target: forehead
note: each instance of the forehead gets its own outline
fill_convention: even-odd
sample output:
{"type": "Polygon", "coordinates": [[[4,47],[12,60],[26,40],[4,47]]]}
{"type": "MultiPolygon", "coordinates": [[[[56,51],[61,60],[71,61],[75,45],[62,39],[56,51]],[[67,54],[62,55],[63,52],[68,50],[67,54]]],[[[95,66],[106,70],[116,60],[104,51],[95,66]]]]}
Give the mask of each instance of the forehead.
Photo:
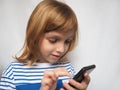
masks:
{"type": "Polygon", "coordinates": [[[45,36],[50,37],[54,37],[67,38],[72,38],[74,35],[73,29],[72,31],[66,32],[54,31],[49,32],[45,33],[45,36]]]}

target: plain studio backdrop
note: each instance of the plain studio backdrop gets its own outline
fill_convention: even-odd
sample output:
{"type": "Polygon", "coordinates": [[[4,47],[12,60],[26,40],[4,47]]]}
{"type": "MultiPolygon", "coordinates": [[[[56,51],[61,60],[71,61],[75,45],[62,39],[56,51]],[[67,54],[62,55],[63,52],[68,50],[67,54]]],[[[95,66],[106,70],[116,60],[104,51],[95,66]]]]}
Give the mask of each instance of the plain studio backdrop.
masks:
{"type": "MultiPolygon", "coordinates": [[[[72,8],[75,12],[77,16],[79,24],[79,40],[77,46],[74,51],[69,54],[68,56],[72,62],[75,68],[76,72],[81,68],[84,66],[92,64],[96,64],[96,69],[90,74],[91,78],[91,81],[88,87],[88,90],[120,90],[120,0],[63,0],[61,1],[65,2],[72,7],[72,8]]],[[[26,28],[28,19],[32,11],[35,7],[41,0],[0,0],[0,75],[8,64],[9,63],[13,61],[12,55],[13,57],[21,48],[24,42],[26,28]]]]}

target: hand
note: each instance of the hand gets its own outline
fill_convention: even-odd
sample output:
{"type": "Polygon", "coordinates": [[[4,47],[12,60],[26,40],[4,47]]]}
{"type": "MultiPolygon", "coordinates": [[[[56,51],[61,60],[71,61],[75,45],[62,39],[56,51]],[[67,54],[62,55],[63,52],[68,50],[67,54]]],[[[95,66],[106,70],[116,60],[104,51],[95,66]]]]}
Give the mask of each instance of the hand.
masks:
{"type": "Polygon", "coordinates": [[[45,70],[44,75],[42,80],[41,83],[42,84],[40,90],[55,90],[56,86],[56,83],[59,76],[67,76],[71,77],[71,75],[66,69],[62,68],[55,68],[57,69],[46,71],[45,70]]]}
{"type": "Polygon", "coordinates": [[[75,80],[72,79],[68,82],[76,88],[71,87],[68,83],[63,83],[63,84],[66,89],[59,89],[62,90],[86,90],[90,81],[90,78],[87,72],[86,74],[85,72],[84,77],[85,77],[83,81],[80,83],[75,81],[75,80]]]}

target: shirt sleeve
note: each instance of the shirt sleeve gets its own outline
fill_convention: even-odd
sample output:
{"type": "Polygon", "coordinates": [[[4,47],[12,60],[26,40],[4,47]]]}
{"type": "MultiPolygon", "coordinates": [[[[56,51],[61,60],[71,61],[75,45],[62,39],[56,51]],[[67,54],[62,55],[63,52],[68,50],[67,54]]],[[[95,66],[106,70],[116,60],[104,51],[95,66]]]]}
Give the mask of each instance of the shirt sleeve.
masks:
{"type": "Polygon", "coordinates": [[[0,90],[16,90],[14,81],[13,68],[12,62],[11,64],[7,66],[7,67],[2,74],[2,76],[0,82],[0,90]]]}

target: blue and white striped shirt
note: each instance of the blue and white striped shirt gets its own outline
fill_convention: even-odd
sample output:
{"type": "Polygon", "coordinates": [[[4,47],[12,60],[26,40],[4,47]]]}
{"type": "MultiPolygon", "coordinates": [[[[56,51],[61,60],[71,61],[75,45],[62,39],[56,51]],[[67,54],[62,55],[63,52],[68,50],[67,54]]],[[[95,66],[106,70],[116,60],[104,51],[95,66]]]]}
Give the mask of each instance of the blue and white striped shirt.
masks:
{"type": "MultiPolygon", "coordinates": [[[[17,62],[12,62],[12,64],[11,62],[3,73],[0,81],[0,90],[39,90],[41,85],[41,80],[43,77],[45,69],[46,70],[54,70],[52,69],[63,67],[61,68],[66,68],[68,71],[69,72],[73,74],[74,74],[74,70],[70,62],[61,63],[54,65],[53,65],[46,63],[36,63],[31,66],[25,66],[24,64],[17,62]]],[[[64,76],[60,77],[59,77],[57,82],[57,86],[56,90],[58,90],[63,87],[62,83],[63,81],[67,81],[71,78],[64,76]]]]}

